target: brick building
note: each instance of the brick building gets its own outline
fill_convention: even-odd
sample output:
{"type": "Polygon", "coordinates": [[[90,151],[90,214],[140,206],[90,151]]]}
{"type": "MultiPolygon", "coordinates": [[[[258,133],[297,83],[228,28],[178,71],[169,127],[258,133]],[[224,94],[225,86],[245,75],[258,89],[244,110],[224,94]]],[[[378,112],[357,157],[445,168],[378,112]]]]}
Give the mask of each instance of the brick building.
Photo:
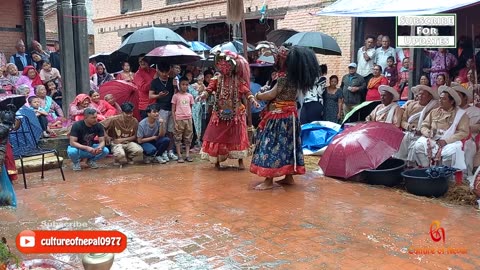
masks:
{"type": "MultiPolygon", "coordinates": [[[[167,27],[175,31],[188,40],[201,40],[212,46],[228,40],[232,40],[232,30],[225,24],[226,16],[226,0],[120,0],[94,0],[94,13],[95,53],[115,51],[124,39],[135,30],[150,26],[167,27]]],[[[329,67],[329,74],[344,74],[351,58],[352,48],[352,19],[347,17],[320,17],[310,15],[333,1],[303,0],[292,1],[286,0],[265,1],[268,6],[264,22],[260,21],[261,15],[259,10],[263,4],[263,0],[244,1],[247,33],[247,41],[252,44],[265,39],[266,34],[273,29],[290,28],[299,31],[319,31],[330,35],[336,39],[342,50],[343,56],[318,56],[321,63],[327,63],[329,67]]]]}
{"type": "MultiPolygon", "coordinates": [[[[46,45],[50,50],[54,50],[53,46],[55,41],[59,41],[58,13],[58,4],[56,0],[44,0],[45,3],[44,6],[45,28],[46,32],[46,45]]],[[[88,55],[94,54],[94,45],[93,24],[92,19],[93,13],[93,9],[92,0],[85,0],[85,4],[87,16],[88,47],[88,55]]]]}
{"type": "Polygon", "coordinates": [[[27,47],[30,47],[33,40],[38,40],[43,44],[45,44],[45,38],[43,14],[43,1],[22,0],[24,1],[17,0],[15,1],[0,1],[0,51],[4,52],[7,57],[8,58],[16,52],[15,45],[18,40],[23,39],[27,47]]]}

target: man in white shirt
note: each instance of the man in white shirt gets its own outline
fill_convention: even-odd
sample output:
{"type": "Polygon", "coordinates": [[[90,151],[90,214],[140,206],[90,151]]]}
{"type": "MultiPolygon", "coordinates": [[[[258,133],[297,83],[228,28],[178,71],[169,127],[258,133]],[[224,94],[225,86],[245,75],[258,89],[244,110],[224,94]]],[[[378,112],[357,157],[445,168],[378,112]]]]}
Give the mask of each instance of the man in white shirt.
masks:
{"type": "Polygon", "coordinates": [[[376,51],[374,47],[374,36],[367,36],[365,40],[364,46],[359,49],[357,53],[357,73],[362,76],[367,84],[369,80],[373,75],[373,70],[374,60],[376,55],[376,51]]]}
{"type": "MultiPolygon", "coordinates": [[[[390,56],[394,57],[395,61],[396,59],[396,52],[394,48],[390,47],[390,38],[387,36],[383,36],[382,41],[382,47],[376,49],[376,51],[374,63],[381,66],[384,71],[387,66],[387,58],[390,56]]],[[[403,61],[403,58],[399,60],[403,61]]]]}

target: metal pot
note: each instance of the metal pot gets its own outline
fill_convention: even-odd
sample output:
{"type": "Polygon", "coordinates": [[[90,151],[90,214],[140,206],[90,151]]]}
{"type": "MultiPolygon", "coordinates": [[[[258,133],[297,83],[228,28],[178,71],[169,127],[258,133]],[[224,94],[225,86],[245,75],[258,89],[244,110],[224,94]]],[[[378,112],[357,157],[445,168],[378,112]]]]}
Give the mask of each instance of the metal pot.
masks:
{"type": "Polygon", "coordinates": [[[114,259],[114,254],[110,253],[89,253],[83,257],[82,262],[83,265],[85,270],[108,270],[112,267],[114,259]]]}

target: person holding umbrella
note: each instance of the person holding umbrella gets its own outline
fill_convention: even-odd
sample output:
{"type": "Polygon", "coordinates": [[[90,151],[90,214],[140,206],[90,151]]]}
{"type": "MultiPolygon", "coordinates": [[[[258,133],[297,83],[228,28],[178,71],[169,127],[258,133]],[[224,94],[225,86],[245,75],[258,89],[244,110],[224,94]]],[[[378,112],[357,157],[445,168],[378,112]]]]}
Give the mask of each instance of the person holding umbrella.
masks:
{"type": "Polygon", "coordinates": [[[444,165],[454,167],[460,170],[466,170],[466,167],[462,141],[467,138],[470,131],[469,123],[469,119],[465,111],[459,107],[462,102],[460,95],[452,88],[443,85],[438,88],[440,95],[440,107],[432,110],[424,120],[420,129],[422,136],[416,141],[411,153],[418,165],[422,167],[428,167],[434,163],[439,162],[444,165]]]}
{"type": "Polygon", "coordinates": [[[133,79],[133,83],[138,87],[139,99],[139,108],[141,120],[147,117],[146,109],[148,105],[154,103],[149,97],[149,93],[152,80],[157,77],[155,69],[150,67],[148,61],[144,58],[146,54],[142,54],[139,58],[139,68],[135,74],[133,79]]]}
{"type": "Polygon", "coordinates": [[[381,85],[378,90],[380,94],[382,104],[379,104],[370,114],[366,119],[367,122],[370,121],[390,123],[396,125],[394,126],[400,127],[402,118],[402,110],[396,102],[399,98],[398,92],[393,88],[387,85],[381,85]]]}

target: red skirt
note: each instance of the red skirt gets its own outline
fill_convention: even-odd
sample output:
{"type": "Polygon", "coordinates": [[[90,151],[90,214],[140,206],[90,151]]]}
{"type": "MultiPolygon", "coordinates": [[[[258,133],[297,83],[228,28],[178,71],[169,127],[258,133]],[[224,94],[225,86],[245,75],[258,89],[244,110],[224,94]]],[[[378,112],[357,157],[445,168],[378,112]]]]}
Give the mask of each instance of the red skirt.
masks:
{"type": "Polygon", "coordinates": [[[14,159],[13,149],[10,143],[8,142],[7,141],[6,148],[5,159],[4,163],[7,170],[7,174],[8,174],[11,181],[19,179],[18,178],[18,172],[16,168],[15,157],[14,159]]]}
{"type": "Polygon", "coordinates": [[[202,147],[202,158],[207,159],[213,162],[221,162],[227,159],[242,159],[247,157],[250,144],[248,137],[246,119],[245,115],[241,115],[236,122],[234,120],[230,121],[225,121],[219,120],[215,113],[213,113],[204,135],[202,147]]]}

